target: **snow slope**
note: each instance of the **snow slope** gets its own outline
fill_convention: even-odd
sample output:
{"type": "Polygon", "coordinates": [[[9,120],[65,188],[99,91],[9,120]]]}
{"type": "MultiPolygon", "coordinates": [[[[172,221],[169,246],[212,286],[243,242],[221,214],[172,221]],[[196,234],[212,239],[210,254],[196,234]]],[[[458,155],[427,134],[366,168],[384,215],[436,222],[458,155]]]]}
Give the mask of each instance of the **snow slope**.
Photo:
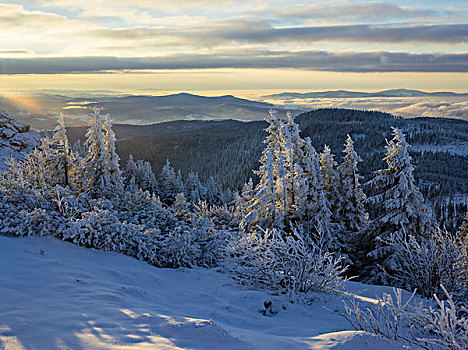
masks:
{"type": "MultiPolygon", "coordinates": [[[[234,283],[228,275],[213,270],[199,269],[185,270],[159,269],[126,256],[83,248],[49,237],[37,238],[33,237],[17,238],[0,236],[0,349],[271,349],[400,349],[401,345],[388,342],[363,332],[354,331],[345,319],[327,310],[342,310],[341,296],[335,295],[319,295],[312,305],[289,304],[282,296],[272,296],[264,292],[245,290],[234,283]],[[264,316],[261,311],[266,300],[272,300],[277,314],[264,316]]],[[[350,293],[372,297],[390,289],[350,282],[347,289],[350,293]]]]}

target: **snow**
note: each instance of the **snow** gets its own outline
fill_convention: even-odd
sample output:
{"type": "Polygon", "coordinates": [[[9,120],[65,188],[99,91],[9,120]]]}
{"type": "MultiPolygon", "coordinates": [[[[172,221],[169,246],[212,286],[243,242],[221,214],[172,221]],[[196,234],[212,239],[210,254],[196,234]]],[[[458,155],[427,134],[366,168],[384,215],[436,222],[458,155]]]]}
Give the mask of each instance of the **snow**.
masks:
{"type": "Polygon", "coordinates": [[[440,145],[420,144],[412,145],[410,149],[414,152],[429,152],[436,153],[440,152],[441,153],[445,152],[452,155],[456,155],[464,157],[468,156],[468,142],[459,142],[455,143],[440,145]]]}
{"type": "MultiPolygon", "coordinates": [[[[79,247],[52,237],[30,237],[16,238],[0,236],[0,349],[266,349],[401,349],[401,345],[353,329],[345,319],[329,310],[343,311],[342,296],[333,294],[319,295],[311,305],[290,304],[285,297],[241,288],[227,274],[211,269],[160,269],[126,256],[79,247]],[[272,300],[272,313],[262,314],[263,302],[272,300]]],[[[387,287],[367,286],[359,283],[347,282],[347,293],[369,302],[375,302],[374,296],[391,290],[387,287]]]]}

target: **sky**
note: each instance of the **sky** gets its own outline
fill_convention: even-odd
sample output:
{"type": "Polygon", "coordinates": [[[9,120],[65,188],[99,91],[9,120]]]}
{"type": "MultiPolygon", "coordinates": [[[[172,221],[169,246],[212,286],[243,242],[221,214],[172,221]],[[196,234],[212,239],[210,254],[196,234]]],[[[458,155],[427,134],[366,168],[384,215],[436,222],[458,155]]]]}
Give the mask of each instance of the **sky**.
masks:
{"type": "Polygon", "coordinates": [[[391,88],[412,88],[426,90],[468,91],[468,3],[464,0],[353,1],[349,0],[316,1],[244,0],[134,0],[130,1],[118,0],[38,0],[0,1],[0,91],[53,89],[74,90],[107,90],[131,92],[168,91],[316,90],[337,89],[360,90],[375,90],[391,88]]]}

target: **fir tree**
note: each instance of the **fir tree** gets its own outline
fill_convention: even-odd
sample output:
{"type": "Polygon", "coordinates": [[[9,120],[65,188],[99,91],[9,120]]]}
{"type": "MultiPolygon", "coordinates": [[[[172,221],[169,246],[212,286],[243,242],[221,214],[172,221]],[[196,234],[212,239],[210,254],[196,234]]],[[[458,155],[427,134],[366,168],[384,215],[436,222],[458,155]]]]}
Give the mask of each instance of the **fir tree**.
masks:
{"type": "Polygon", "coordinates": [[[291,114],[288,112],[285,120],[282,122],[280,130],[280,151],[282,154],[282,166],[285,167],[285,175],[283,181],[285,199],[284,199],[287,210],[286,214],[291,215],[291,211],[298,191],[296,184],[298,179],[294,179],[295,167],[304,157],[303,150],[304,142],[300,135],[300,130],[298,125],[294,120],[291,114]]]}
{"type": "Polygon", "coordinates": [[[175,199],[177,194],[185,192],[182,180],[180,174],[180,172],[176,175],[174,168],[170,164],[169,160],[167,160],[165,165],[162,170],[160,177],[160,185],[161,199],[164,203],[168,204],[172,204],[175,199]]]}
{"type": "Polygon", "coordinates": [[[206,191],[206,190],[202,185],[199,179],[198,173],[196,173],[192,171],[190,171],[187,181],[186,186],[186,190],[188,195],[188,199],[193,203],[197,203],[199,201],[204,199],[204,195],[206,191]]]}
{"type": "Polygon", "coordinates": [[[125,176],[125,185],[127,185],[128,186],[133,177],[133,182],[136,183],[135,176],[136,176],[137,168],[136,164],[134,160],[133,155],[130,154],[125,166],[124,172],[125,176]]]}
{"type": "Polygon", "coordinates": [[[291,171],[294,167],[293,146],[291,142],[290,127],[286,122],[277,117],[276,111],[270,110],[266,120],[269,124],[267,130],[267,136],[264,142],[266,146],[261,157],[259,170],[254,173],[261,179],[253,191],[253,195],[247,203],[245,207],[247,214],[243,219],[241,225],[244,227],[251,227],[257,225],[264,227],[269,227],[273,226],[281,228],[285,226],[289,218],[292,207],[293,184],[291,171]]]}
{"type": "Polygon", "coordinates": [[[111,196],[117,195],[123,191],[122,172],[119,165],[120,158],[116,151],[115,145],[116,139],[115,134],[112,129],[112,125],[110,115],[106,114],[105,120],[103,126],[103,130],[104,134],[103,139],[105,151],[105,163],[104,165],[105,185],[108,192],[111,196]]]}
{"type": "Polygon", "coordinates": [[[97,195],[105,190],[105,173],[106,153],[104,141],[104,137],[102,127],[102,121],[99,108],[95,108],[93,114],[91,115],[92,121],[88,130],[85,136],[86,140],[84,145],[87,147],[87,154],[84,160],[83,174],[84,186],[83,185],[85,191],[94,195],[97,195]]]}
{"type": "Polygon", "coordinates": [[[206,200],[209,204],[223,204],[223,194],[222,190],[218,184],[216,182],[212,176],[211,175],[206,185],[205,192],[205,196],[204,196],[206,200]]]}
{"type": "Polygon", "coordinates": [[[345,230],[349,235],[354,236],[359,232],[367,225],[369,216],[365,209],[364,202],[366,198],[360,183],[363,178],[358,171],[358,164],[363,161],[354,149],[354,142],[348,134],[345,144],[343,162],[338,166],[337,171],[338,180],[337,182],[340,199],[339,209],[337,215],[340,218],[345,230]]]}
{"type": "Polygon", "coordinates": [[[254,194],[246,206],[247,215],[241,220],[241,227],[244,229],[248,229],[259,225],[263,227],[272,225],[278,221],[278,214],[276,210],[275,171],[274,166],[274,152],[268,144],[260,160],[261,165],[258,171],[254,172],[259,176],[260,180],[254,190],[254,194]]]}
{"type": "Polygon", "coordinates": [[[59,176],[58,183],[64,186],[68,186],[70,184],[69,180],[70,156],[70,152],[68,140],[66,133],[66,131],[63,114],[61,113],[58,119],[58,124],[54,130],[54,134],[51,140],[51,144],[55,146],[55,154],[57,161],[57,172],[63,176],[59,176]]]}
{"type": "Polygon", "coordinates": [[[368,183],[375,188],[376,195],[368,198],[369,203],[379,206],[379,216],[372,221],[361,238],[361,242],[365,242],[369,245],[363,249],[368,253],[364,263],[365,267],[364,276],[365,280],[372,282],[388,284],[390,275],[398,269],[398,262],[391,247],[388,242],[392,235],[396,237],[403,237],[412,236],[419,240],[427,238],[435,226],[429,210],[424,203],[424,199],[415,184],[413,172],[414,168],[411,163],[412,159],[408,152],[409,145],[406,141],[405,136],[399,128],[393,128],[393,139],[387,142],[385,159],[388,168],[375,172],[375,177],[368,183]]]}
{"type": "Polygon", "coordinates": [[[143,191],[148,191],[151,193],[158,193],[158,182],[155,175],[149,162],[141,160],[138,160],[136,163],[135,173],[136,183],[143,191]]]}
{"type": "Polygon", "coordinates": [[[325,197],[328,203],[328,206],[331,212],[331,217],[330,219],[332,223],[337,224],[334,226],[341,226],[341,218],[338,212],[341,206],[340,194],[338,191],[338,177],[336,169],[337,165],[338,165],[334,159],[334,156],[331,152],[330,148],[326,144],[323,151],[320,155],[320,167],[322,178],[322,187],[324,191],[325,197]]]}
{"type": "Polygon", "coordinates": [[[300,163],[296,168],[295,175],[298,186],[298,193],[295,205],[299,215],[299,220],[307,225],[312,235],[311,239],[318,239],[317,235],[325,235],[324,240],[326,244],[326,249],[332,249],[336,250],[338,247],[336,239],[330,230],[330,220],[331,214],[323,188],[323,182],[320,167],[319,157],[309,138],[304,139],[304,149],[303,147],[304,156],[300,163]]]}

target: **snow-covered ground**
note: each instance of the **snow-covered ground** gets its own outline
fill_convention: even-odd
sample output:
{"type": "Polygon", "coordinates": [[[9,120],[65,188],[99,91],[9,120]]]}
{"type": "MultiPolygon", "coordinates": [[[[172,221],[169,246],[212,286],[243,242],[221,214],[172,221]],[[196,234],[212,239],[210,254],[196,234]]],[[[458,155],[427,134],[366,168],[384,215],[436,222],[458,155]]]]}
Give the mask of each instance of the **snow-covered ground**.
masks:
{"type": "MultiPolygon", "coordinates": [[[[342,311],[342,297],[337,295],[321,295],[311,305],[291,304],[283,297],[244,289],[231,280],[229,275],[214,270],[200,269],[183,270],[161,269],[122,255],[83,248],[49,237],[15,238],[0,236],[0,349],[218,349],[401,349],[401,345],[389,342],[366,333],[354,331],[346,320],[326,309],[342,311]],[[261,311],[266,300],[272,300],[277,314],[264,316],[261,311]]],[[[352,294],[371,298],[391,289],[349,282],[346,289],[352,294]]]]}

